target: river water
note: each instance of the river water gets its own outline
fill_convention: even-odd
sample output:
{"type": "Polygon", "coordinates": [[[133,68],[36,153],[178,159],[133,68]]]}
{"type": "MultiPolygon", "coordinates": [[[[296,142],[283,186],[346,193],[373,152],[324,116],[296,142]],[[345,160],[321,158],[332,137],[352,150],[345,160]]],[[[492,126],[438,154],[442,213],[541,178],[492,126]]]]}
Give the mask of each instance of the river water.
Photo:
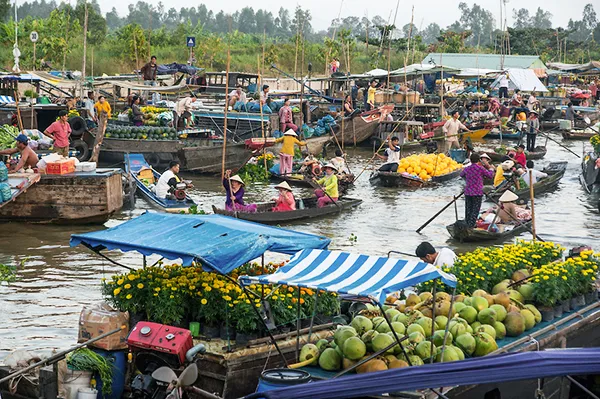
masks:
{"type": "MultiPolygon", "coordinates": [[[[100,279],[123,270],[96,256],[84,247],[69,248],[70,234],[96,230],[103,226],[59,226],[10,223],[0,225],[0,263],[19,265],[19,281],[8,285],[0,285],[0,358],[14,349],[40,349],[65,348],[75,343],[78,329],[78,317],[82,307],[101,300],[100,279]]],[[[430,241],[435,246],[448,246],[459,252],[470,250],[475,246],[451,242],[444,226],[455,221],[454,208],[450,207],[439,217],[419,234],[414,231],[462,190],[462,181],[458,179],[439,186],[416,190],[375,188],[369,184],[367,169],[347,195],[363,199],[363,204],[358,208],[333,217],[285,226],[295,230],[327,236],[333,240],[330,248],[383,256],[390,250],[413,253],[416,246],[422,241],[430,241]],[[356,236],[356,241],[350,239],[351,235],[356,236]]],[[[600,216],[597,209],[598,199],[585,193],[578,180],[580,171],[579,159],[553,142],[549,142],[546,158],[538,163],[540,167],[551,160],[569,160],[568,170],[556,192],[539,196],[535,202],[537,232],[543,239],[559,242],[566,246],[588,244],[600,250],[600,216]]],[[[223,195],[218,178],[191,175],[185,177],[193,180],[195,187],[189,194],[208,212],[213,205],[223,206],[223,195]]],[[[348,149],[349,166],[355,175],[367,164],[373,152],[366,149],[348,149]]],[[[270,184],[254,184],[247,188],[247,200],[256,202],[267,200],[276,193],[270,184]]],[[[110,227],[136,216],[148,209],[148,204],[137,198],[134,209],[122,211],[104,225],[110,227]]],[[[114,252],[114,257],[122,263],[141,266],[141,256],[135,253],[114,252]]],[[[564,142],[579,155],[582,151],[582,142],[564,142]]],[[[458,212],[461,219],[464,212],[463,201],[458,200],[458,212]]],[[[295,189],[298,198],[303,189],[295,189]]]]}

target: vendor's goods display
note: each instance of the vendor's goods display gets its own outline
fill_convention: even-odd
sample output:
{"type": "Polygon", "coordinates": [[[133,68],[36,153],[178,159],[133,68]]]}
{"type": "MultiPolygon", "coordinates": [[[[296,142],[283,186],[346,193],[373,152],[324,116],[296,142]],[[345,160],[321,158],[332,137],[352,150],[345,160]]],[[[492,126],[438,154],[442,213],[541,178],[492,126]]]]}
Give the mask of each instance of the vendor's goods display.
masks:
{"type": "Polygon", "coordinates": [[[177,132],[175,128],[165,127],[141,126],[137,127],[131,126],[122,126],[109,124],[106,129],[105,138],[140,140],[177,140],[178,138],[177,132]]]}
{"type": "MultiPolygon", "coordinates": [[[[246,292],[235,282],[240,274],[253,276],[275,272],[283,263],[269,263],[263,267],[257,264],[247,264],[233,271],[228,277],[204,271],[199,265],[187,267],[179,265],[159,265],[116,275],[103,281],[103,293],[107,300],[118,310],[125,311],[142,319],[168,325],[187,325],[183,321],[199,321],[202,326],[219,327],[226,324],[239,333],[253,334],[261,332],[262,324],[252,307],[262,310],[267,302],[276,326],[281,327],[295,325],[298,315],[297,304],[300,303],[300,318],[312,317],[315,301],[316,291],[285,286],[249,285],[246,292]]],[[[330,316],[339,313],[339,303],[336,294],[320,292],[317,305],[317,315],[330,316]]]]}
{"type": "Polygon", "coordinates": [[[397,172],[426,181],[430,180],[434,177],[442,176],[453,172],[461,168],[463,166],[444,154],[415,154],[401,159],[398,168],[397,172]]]}

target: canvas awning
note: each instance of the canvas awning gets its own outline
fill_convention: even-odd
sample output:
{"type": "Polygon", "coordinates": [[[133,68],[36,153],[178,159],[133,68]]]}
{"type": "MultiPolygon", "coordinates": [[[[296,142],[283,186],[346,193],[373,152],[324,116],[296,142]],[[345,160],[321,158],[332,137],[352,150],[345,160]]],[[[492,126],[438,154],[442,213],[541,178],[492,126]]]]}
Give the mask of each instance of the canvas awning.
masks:
{"type": "Polygon", "coordinates": [[[107,80],[109,81],[94,82],[94,87],[111,86],[118,86],[127,89],[140,92],[144,91],[148,91],[162,93],[173,93],[192,92],[192,88],[185,84],[176,85],[168,86],[149,86],[141,84],[123,81],[117,81],[107,80]]]}
{"type": "Polygon", "coordinates": [[[306,249],[295,255],[288,264],[281,268],[275,274],[259,276],[245,276],[239,277],[243,283],[282,284],[322,290],[364,297],[369,297],[383,304],[388,294],[427,281],[439,278],[447,285],[452,287],[456,286],[456,279],[454,275],[445,273],[434,266],[424,262],[366,255],[337,251],[332,251],[317,249],[306,249]]]}
{"type": "Polygon", "coordinates": [[[335,399],[339,398],[377,396],[387,393],[422,389],[495,383],[570,375],[591,375],[600,373],[600,348],[585,348],[581,349],[564,349],[534,352],[524,352],[481,357],[452,362],[428,364],[417,367],[398,368],[374,373],[355,374],[333,379],[302,384],[259,393],[261,398],[274,399],[335,399]]]}
{"type": "MultiPolygon", "coordinates": [[[[510,68],[506,70],[509,76],[509,90],[519,89],[526,92],[546,92],[548,91],[544,84],[541,82],[532,69],[518,69],[510,68]]],[[[499,75],[491,85],[492,88],[497,88],[499,85],[500,76],[499,75]]]]}
{"type": "Polygon", "coordinates": [[[219,215],[189,215],[167,214],[146,212],[140,216],[110,229],[81,234],[72,234],[70,242],[71,247],[83,244],[95,251],[119,249],[124,252],[135,251],[147,256],[157,254],[168,259],[182,259],[184,266],[190,265],[193,261],[201,262],[206,269],[225,274],[269,251],[287,254],[293,254],[306,248],[326,248],[330,242],[329,238],[259,224],[219,215]]]}

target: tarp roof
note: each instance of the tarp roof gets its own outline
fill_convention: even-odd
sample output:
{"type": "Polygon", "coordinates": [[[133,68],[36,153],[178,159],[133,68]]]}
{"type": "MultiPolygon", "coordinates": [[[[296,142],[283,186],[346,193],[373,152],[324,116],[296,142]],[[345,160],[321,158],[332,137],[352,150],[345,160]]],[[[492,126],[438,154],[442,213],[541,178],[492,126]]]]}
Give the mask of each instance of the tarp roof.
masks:
{"type": "Polygon", "coordinates": [[[395,76],[402,76],[406,74],[407,76],[415,75],[428,74],[440,72],[450,73],[454,72],[458,72],[458,69],[449,66],[443,65],[445,66],[433,64],[426,63],[428,64],[413,64],[409,65],[405,68],[403,67],[392,71],[391,74],[395,76]]]}
{"type": "Polygon", "coordinates": [[[323,290],[364,297],[370,297],[383,304],[388,294],[419,283],[439,278],[446,284],[450,286],[456,286],[456,280],[455,276],[443,272],[431,264],[418,261],[410,261],[391,258],[316,249],[306,249],[295,255],[288,264],[281,268],[275,274],[259,276],[246,276],[240,277],[244,283],[255,282],[266,284],[283,284],[323,290]]]}
{"type": "Polygon", "coordinates": [[[141,92],[142,91],[149,91],[161,93],[170,93],[191,92],[192,88],[185,84],[176,85],[168,86],[149,86],[130,82],[122,81],[113,81],[110,80],[106,81],[94,82],[94,87],[107,86],[118,86],[123,88],[141,92]]]}
{"type": "Polygon", "coordinates": [[[317,381],[269,391],[261,392],[261,396],[270,399],[327,399],[376,396],[386,393],[421,389],[484,384],[568,375],[588,375],[600,373],[600,348],[586,348],[582,349],[565,349],[536,352],[524,352],[474,358],[454,362],[427,364],[422,366],[394,369],[372,373],[350,375],[323,381],[317,381]]]}
{"type": "Polygon", "coordinates": [[[0,79],[5,80],[14,80],[24,82],[37,82],[41,80],[41,79],[33,74],[25,73],[24,74],[20,74],[16,75],[15,74],[5,75],[0,75],[0,79]]]}
{"type": "Polygon", "coordinates": [[[81,234],[71,235],[70,246],[76,246],[83,243],[95,250],[107,249],[111,250],[118,249],[125,252],[136,251],[146,256],[156,254],[169,259],[182,259],[184,265],[190,265],[193,260],[201,262],[207,269],[225,274],[247,262],[259,257],[267,251],[292,254],[306,248],[326,248],[330,242],[329,238],[259,224],[219,215],[183,215],[146,212],[140,216],[110,229],[81,234]]]}
{"type": "Polygon", "coordinates": [[[427,64],[431,63],[447,65],[458,69],[473,68],[489,69],[496,70],[510,68],[546,68],[546,66],[541,60],[539,56],[527,55],[505,55],[503,64],[501,54],[479,54],[457,53],[430,53],[423,59],[422,64],[427,64]]]}
{"type": "MultiPolygon", "coordinates": [[[[547,92],[548,90],[538,78],[532,69],[517,69],[511,68],[507,70],[509,77],[509,89],[513,90],[518,88],[523,91],[547,92]]],[[[499,75],[491,85],[492,89],[498,87],[500,77],[499,75]]]]}
{"type": "Polygon", "coordinates": [[[554,63],[548,63],[548,67],[558,70],[568,72],[575,72],[573,73],[581,72],[585,72],[590,71],[596,69],[600,74],[600,61],[593,61],[583,64],[576,64],[554,63]]]}

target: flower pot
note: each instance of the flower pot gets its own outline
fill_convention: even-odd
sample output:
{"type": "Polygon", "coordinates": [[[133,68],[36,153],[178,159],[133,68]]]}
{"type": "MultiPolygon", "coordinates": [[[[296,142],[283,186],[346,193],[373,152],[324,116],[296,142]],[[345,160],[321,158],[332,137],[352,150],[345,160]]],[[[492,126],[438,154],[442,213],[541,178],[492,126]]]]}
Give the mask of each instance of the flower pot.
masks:
{"type": "Polygon", "coordinates": [[[581,294],[574,297],[574,298],[576,302],[576,306],[578,307],[582,307],[585,306],[586,302],[585,303],[585,298],[583,294],[581,294]]]}
{"type": "Polygon", "coordinates": [[[257,335],[254,333],[249,334],[238,332],[236,336],[236,344],[239,346],[245,346],[252,340],[256,339],[257,335]]]}
{"type": "Polygon", "coordinates": [[[563,311],[563,306],[559,304],[560,305],[555,305],[553,309],[554,309],[554,316],[555,318],[559,318],[562,317],[563,311]]]}
{"type": "Polygon", "coordinates": [[[223,323],[220,328],[220,338],[223,340],[227,340],[227,339],[231,340],[235,340],[236,338],[236,333],[235,328],[230,325],[225,324],[227,323],[223,323]]]}
{"type": "Polygon", "coordinates": [[[597,301],[598,300],[598,296],[596,291],[595,290],[585,294],[585,301],[587,305],[589,305],[597,301]]]}
{"type": "Polygon", "coordinates": [[[571,311],[570,300],[571,299],[566,299],[560,302],[563,307],[563,313],[567,313],[571,311]]]}
{"type": "Polygon", "coordinates": [[[547,322],[551,322],[554,318],[554,309],[549,307],[540,307],[539,310],[542,316],[542,321],[547,322]]]}
{"type": "Polygon", "coordinates": [[[220,328],[218,325],[217,327],[213,326],[206,325],[205,327],[204,325],[204,335],[208,338],[219,338],[220,336],[220,328]]]}

